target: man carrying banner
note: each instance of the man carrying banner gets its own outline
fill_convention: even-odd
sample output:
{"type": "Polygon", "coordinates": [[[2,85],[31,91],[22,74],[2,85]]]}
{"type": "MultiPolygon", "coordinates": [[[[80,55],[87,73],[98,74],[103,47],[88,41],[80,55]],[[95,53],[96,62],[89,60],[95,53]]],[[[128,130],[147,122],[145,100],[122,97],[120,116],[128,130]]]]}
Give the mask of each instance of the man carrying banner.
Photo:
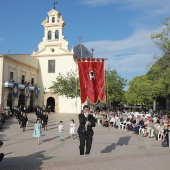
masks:
{"type": "MultiPolygon", "coordinates": [[[[104,59],[96,59],[92,58],[91,60],[89,59],[82,58],[77,60],[78,64],[79,76],[80,83],[81,103],[85,103],[87,100],[92,103],[97,103],[98,101],[99,100],[104,103],[106,102],[105,97],[105,78],[104,63],[104,59]]],[[[91,147],[92,145],[93,135],[94,133],[92,127],[95,127],[95,119],[93,115],[89,114],[88,106],[84,105],[82,114],[79,114],[79,120],[80,124],[78,130],[79,137],[80,141],[80,145],[79,147],[80,151],[80,155],[84,155],[84,148],[86,144],[86,150],[85,154],[90,154],[91,147]]]]}
{"type": "Polygon", "coordinates": [[[79,122],[80,124],[78,130],[79,137],[80,143],[79,150],[80,148],[80,155],[84,155],[84,150],[86,144],[86,150],[85,154],[90,154],[91,147],[92,145],[93,135],[94,133],[92,127],[95,127],[95,117],[94,119],[93,115],[89,114],[89,112],[88,105],[84,105],[83,108],[83,112],[84,112],[83,114],[79,114],[79,122]]]}

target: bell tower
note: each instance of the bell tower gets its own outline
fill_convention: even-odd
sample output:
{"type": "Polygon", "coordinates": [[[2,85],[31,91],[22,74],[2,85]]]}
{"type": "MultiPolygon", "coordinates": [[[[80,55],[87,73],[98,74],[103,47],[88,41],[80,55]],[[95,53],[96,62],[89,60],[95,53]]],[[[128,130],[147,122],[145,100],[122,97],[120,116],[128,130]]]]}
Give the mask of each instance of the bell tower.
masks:
{"type": "Polygon", "coordinates": [[[78,98],[76,100],[78,99],[77,103],[75,108],[75,99],[67,98],[65,96],[61,96],[53,92],[50,88],[54,83],[56,81],[56,77],[60,74],[65,75],[72,70],[77,70],[77,65],[76,61],[74,57],[74,53],[73,51],[68,49],[68,41],[66,41],[63,35],[63,31],[65,24],[61,14],[56,10],[55,9],[55,2],[54,5],[54,9],[50,10],[47,14],[47,18],[40,24],[43,26],[44,30],[42,41],[38,44],[38,50],[33,52],[32,57],[36,58],[38,60],[38,64],[37,66],[39,70],[37,77],[37,81],[40,88],[39,96],[40,102],[39,100],[39,105],[52,105],[55,109],[56,112],[61,113],[77,113],[77,110],[81,110],[81,105],[78,98]],[[65,103],[67,103],[69,107],[65,107],[65,103]]]}
{"type": "Polygon", "coordinates": [[[39,43],[38,47],[38,51],[36,53],[34,50],[33,55],[35,56],[43,53],[43,51],[46,51],[46,53],[51,53],[56,54],[57,51],[57,54],[60,50],[64,50],[66,52],[70,52],[68,49],[68,41],[65,40],[63,34],[63,29],[65,25],[65,23],[62,18],[62,15],[56,10],[54,5],[54,9],[53,9],[48,12],[48,16],[41,24],[44,28],[44,36],[42,40],[43,41],[39,43]]]}

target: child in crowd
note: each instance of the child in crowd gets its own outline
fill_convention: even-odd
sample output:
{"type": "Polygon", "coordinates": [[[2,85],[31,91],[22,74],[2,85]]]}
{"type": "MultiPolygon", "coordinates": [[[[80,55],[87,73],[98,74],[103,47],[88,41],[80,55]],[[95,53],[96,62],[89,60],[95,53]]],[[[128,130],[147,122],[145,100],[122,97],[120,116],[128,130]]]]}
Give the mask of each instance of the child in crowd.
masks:
{"type": "Polygon", "coordinates": [[[36,124],[34,126],[34,130],[33,137],[36,138],[36,141],[39,146],[40,143],[40,139],[42,132],[41,134],[42,123],[41,125],[41,120],[39,119],[37,119],[36,124]]]}
{"type": "Polygon", "coordinates": [[[72,141],[74,139],[75,129],[76,128],[75,123],[73,119],[71,119],[70,126],[70,132],[69,132],[71,136],[72,141]]]}
{"type": "Polygon", "coordinates": [[[63,121],[60,121],[60,123],[58,127],[60,137],[60,141],[64,141],[64,128],[63,121]]]}

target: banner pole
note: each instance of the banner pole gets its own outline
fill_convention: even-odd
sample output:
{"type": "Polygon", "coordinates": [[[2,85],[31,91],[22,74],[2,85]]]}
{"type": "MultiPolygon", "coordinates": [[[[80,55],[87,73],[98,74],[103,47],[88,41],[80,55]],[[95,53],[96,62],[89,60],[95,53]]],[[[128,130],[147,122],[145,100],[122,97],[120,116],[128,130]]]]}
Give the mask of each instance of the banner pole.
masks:
{"type": "MultiPolygon", "coordinates": [[[[76,113],[78,113],[77,104],[77,90],[78,92],[77,87],[78,89],[77,85],[78,75],[77,77],[78,73],[77,72],[78,68],[77,70],[77,65],[78,63],[76,63],[76,104],[75,102],[76,106],[76,113]]],[[[75,61],[77,62],[77,60],[75,61]]]]}

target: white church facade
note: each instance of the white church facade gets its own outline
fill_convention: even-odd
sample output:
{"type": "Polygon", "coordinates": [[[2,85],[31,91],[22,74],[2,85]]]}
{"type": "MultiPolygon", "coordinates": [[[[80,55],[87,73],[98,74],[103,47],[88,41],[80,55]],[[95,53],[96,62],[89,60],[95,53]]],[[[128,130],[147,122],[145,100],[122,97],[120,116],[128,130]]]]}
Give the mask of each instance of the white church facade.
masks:
{"type": "MultiPolygon", "coordinates": [[[[69,43],[65,39],[63,34],[63,30],[65,23],[62,18],[62,16],[57,10],[53,9],[48,12],[48,17],[41,23],[44,28],[44,36],[41,43],[40,41],[37,51],[34,51],[32,55],[24,54],[12,54],[0,55],[0,106],[4,108],[7,106],[18,106],[23,105],[32,107],[36,105],[42,106],[46,106],[51,105],[55,108],[55,112],[60,113],[80,113],[82,105],[79,97],[73,99],[62,96],[55,94],[49,89],[53,84],[59,74],[64,75],[68,72],[72,70],[77,72],[77,63],[73,48],[70,51],[68,48],[69,43]],[[13,96],[14,84],[17,84],[18,90],[17,96],[13,96]],[[37,90],[37,97],[35,94],[35,86],[37,90]],[[28,85],[28,90],[25,89],[27,83],[28,85]],[[27,91],[27,95],[25,94],[27,91]]],[[[81,48],[85,46],[80,44],[81,48]]]]}

